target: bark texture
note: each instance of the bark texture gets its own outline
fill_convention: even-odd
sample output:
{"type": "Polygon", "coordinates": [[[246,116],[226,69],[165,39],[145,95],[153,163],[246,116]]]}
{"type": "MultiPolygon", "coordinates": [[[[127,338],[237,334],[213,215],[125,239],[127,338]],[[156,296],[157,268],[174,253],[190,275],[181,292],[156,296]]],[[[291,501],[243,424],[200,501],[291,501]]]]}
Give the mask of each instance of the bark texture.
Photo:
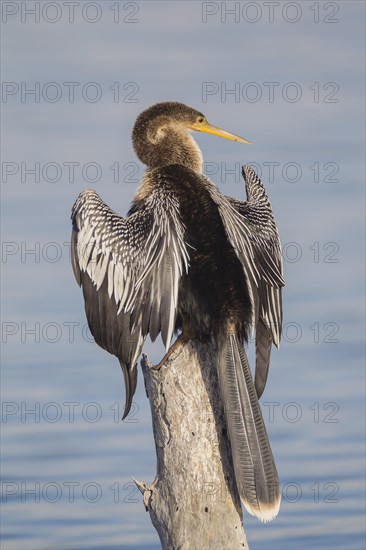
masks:
{"type": "Polygon", "coordinates": [[[221,398],[218,390],[215,351],[213,344],[192,340],[176,346],[171,354],[161,365],[159,370],[154,369],[147,357],[143,355],[142,366],[147,393],[150,401],[157,458],[157,475],[152,485],[135,481],[144,496],[144,502],[160,538],[163,549],[231,550],[248,548],[242,522],[242,513],[239,496],[236,488],[221,398]]]}

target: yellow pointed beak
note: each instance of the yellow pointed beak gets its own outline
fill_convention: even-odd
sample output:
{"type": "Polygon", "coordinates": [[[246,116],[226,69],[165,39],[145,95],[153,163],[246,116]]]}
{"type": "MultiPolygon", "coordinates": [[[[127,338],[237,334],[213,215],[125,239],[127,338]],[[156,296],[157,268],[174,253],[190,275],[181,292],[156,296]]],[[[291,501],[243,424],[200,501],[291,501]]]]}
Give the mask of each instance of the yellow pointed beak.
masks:
{"type": "Polygon", "coordinates": [[[236,135],[214,126],[210,124],[206,121],[202,123],[194,123],[191,127],[193,130],[212,134],[227,139],[247,144],[253,143],[246,139],[236,135]]]}

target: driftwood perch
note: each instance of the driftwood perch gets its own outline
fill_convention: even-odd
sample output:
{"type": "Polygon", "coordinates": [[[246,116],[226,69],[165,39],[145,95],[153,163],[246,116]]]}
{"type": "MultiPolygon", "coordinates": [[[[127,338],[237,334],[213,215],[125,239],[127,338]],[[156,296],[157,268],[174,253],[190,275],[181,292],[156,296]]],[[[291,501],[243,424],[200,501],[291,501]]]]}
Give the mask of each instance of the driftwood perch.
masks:
{"type": "Polygon", "coordinates": [[[150,401],[157,458],[157,475],[151,486],[139,481],[135,481],[143,495],[146,508],[149,512],[151,520],[159,535],[163,549],[206,549],[242,549],[248,548],[242,522],[242,512],[232,467],[230,449],[217,379],[215,350],[213,344],[190,341],[176,347],[158,370],[153,367],[145,354],[141,362],[148,396],[150,401]]]}

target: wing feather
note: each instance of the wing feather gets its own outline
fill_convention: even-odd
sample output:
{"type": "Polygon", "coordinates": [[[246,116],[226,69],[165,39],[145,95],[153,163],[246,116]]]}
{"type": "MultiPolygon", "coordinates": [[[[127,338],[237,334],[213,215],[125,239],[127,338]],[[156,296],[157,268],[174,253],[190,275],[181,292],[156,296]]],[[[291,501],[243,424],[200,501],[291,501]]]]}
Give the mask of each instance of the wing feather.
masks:
{"type": "Polygon", "coordinates": [[[278,347],[281,339],[282,321],[282,303],[281,290],[284,285],[281,246],[277,228],[271,206],[261,181],[252,168],[247,165],[243,167],[243,174],[246,184],[247,201],[241,201],[222,195],[210,181],[205,179],[206,185],[213,199],[218,207],[229,239],[241,262],[248,281],[252,304],[252,328],[257,331],[256,352],[256,386],[258,397],[263,392],[268,373],[270,355],[269,351],[273,342],[278,347]]]}
{"type": "Polygon", "coordinates": [[[83,288],[86,313],[91,332],[99,345],[119,358],[126,382],[126,403],[125,416],[128,412],[136,385],[136,362],[148,333],[154,341],[160,331],[165,347],[169,346],[174,330],[177,308],[179,283],[184,270],[188,268],[189,258],[184,236],[185,230],[179,216],[179,203],[168,185],[160,184],[146,200],[144,206],[126,219],[119,216],[106,205],[95,191],[89,189],[80,194],[72,210],[73,231],[72,236],[72,266],[77,281],[83,288]]]}

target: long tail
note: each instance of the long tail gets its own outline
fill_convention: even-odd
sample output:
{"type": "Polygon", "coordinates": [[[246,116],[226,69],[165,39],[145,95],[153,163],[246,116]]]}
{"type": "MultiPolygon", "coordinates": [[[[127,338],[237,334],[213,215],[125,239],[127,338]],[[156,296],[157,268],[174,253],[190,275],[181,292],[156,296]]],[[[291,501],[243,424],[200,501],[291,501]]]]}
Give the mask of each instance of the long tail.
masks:
{"type": "Polygon", "coordinates": [[[243,346],[234,334],[224,334],[219,339],[218,368],[218,376],[221,394],[224,402],[226,420],[228,429],[235,475],[240,498],[249,513],[256,516],[261,522],[267,522],[271,520],[277,515],[280,505],[280,496],[278,476],[252,377],[248,361],[243,346]]]}

